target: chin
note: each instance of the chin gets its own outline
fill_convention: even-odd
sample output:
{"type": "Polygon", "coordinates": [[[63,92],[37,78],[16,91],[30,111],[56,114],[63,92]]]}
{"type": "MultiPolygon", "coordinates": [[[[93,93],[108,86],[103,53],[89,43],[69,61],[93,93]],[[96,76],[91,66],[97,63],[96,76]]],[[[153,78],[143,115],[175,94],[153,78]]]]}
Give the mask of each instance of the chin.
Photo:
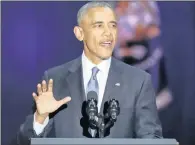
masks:
{"type": "Polygon", "coordinates": [[[110,55],[108,55],[104,56],[106,55],[100,57],[102,58],[100,59],[104,60],[108,59],[112,56],[110,55]]]}
{"type": "Polygon", "coordinates": [[[101,58],[103,60],[109,59],[112,55],[112,51],[107,52],[109,51],[102,51],[102,52],[98,54],[99,58],[101,58]]]}

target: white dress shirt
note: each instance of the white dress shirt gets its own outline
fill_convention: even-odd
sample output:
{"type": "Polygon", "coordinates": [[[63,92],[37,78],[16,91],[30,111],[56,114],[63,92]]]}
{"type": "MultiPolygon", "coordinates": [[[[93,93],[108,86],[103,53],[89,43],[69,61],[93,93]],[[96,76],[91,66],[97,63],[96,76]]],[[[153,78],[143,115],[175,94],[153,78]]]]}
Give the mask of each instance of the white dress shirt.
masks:
{"type": "Polygon", "coordinates": [[[86,91],[87,85],[91,77],[92,73],[92,69],[93,67],[97,67],[99,70],[99,72],[97,74],[97,79],[99,88],[98,105],[98,111],[100,111],[101,101],[102,103],[104,93],[107,80],[109,70],[111,61],[111,58],[107,59],[108,60],[103,60],[100,64],[96,65],[91,62],[84,54],[83,52],[82,57],[82,65],[83,73],[84,87],[86,96],[87,96],[86,91]]]}
{"type": "MultiPolygon", "coordinates": [[[[100,64],[96,65],[94,64],[86,57],[84,51],[82,54],[82,67],[84,84],[84,88],[86,96],[87,96],[86,91],[87,85],[91,77],[92,73],[92,69],[93,67],[97,67],[99,70],[99,72],[97,74],[97,79],[99,87],[98,105],[98,112],[100,111],[100,107],[102,102],[104,93],[107,80],[108,75],[111,62],[111,58],[107,59],[108,60],[103,60],[100,64]]],[[[39,135],[43,130],[48,123],[49,121],[49,117],[45,120],[43,124],[41,124],[35,121],[35,115],[34,118],[33,127],[37,135],[39,135]]]]}

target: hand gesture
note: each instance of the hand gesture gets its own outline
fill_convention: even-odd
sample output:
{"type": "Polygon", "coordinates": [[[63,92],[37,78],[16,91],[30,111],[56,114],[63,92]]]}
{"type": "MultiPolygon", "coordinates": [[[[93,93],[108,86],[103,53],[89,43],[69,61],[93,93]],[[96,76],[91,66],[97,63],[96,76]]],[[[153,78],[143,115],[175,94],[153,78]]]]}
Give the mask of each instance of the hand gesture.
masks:
{"type": "Polygon", "coordinates": [[[49,114],[55,111],[64,104],[68,103],[71,99],[70,97],[66,97],[58,101],[54,98],[53,93],[53,81],[54,80],[50,79],[48,85],[47,85],[45,80],[42,81],[42,84],[38,84],[37,87],[37,89],[38,97],[37,94],[33,92],[33,96],[35,101],[37,110],[36,113],[36,121],[43,123],[46,118],[47,118],[49,114]]]}

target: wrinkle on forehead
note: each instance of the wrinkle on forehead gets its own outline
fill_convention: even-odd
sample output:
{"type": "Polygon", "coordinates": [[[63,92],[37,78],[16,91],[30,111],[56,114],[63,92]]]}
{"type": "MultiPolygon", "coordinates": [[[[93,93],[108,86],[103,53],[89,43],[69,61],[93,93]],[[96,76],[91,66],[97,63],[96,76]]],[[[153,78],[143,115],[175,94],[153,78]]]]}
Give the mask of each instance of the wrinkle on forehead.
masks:
{"type": "MultiPolygon", "coordinates": [[[[114,17],[114,20],[116,20],[116,15],[112,9],[105,7],[107,8],[103,7],[96,7],[88,9],[86,13],[84,14],[82,19],[81,20],[81,27],[85,26],[87,24],[94,23],[92,22],[97,21],[99,20],[94,20],[99,18],[101,19],[100,15],[99,13],[103,14],[107,12],[108,12],[109,9],[110,11],[111,17],[115,16],[114,17]]],[[[101,15],[103,16],[105,15],[101,15]]]]}

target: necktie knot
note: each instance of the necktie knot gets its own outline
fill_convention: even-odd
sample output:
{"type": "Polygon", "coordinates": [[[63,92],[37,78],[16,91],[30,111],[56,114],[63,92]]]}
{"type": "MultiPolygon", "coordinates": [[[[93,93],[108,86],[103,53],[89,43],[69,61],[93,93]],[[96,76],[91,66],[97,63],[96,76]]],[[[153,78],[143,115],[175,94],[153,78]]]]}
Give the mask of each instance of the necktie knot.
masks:
{"type": "Polygon", "coordinates": [[[96,78],[96,76],[99,70],[97,67],[93,67],[92,70],[92,77],[95,78],[96,78]]]}

